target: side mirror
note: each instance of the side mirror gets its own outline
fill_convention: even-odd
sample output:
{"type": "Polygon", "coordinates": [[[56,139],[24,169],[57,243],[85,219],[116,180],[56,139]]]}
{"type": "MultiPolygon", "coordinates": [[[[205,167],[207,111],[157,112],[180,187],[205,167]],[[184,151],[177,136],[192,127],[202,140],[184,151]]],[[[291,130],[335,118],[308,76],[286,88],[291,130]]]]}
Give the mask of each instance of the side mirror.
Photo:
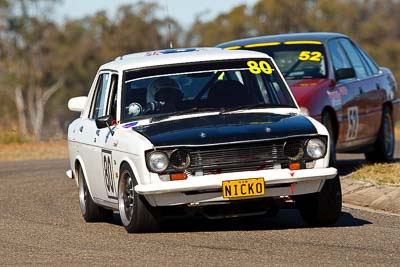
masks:
{"type": "Polygon", "coordinates": [[[355,72],[353,68],[342,68],[344,69],[339,69],[335,71],[335,78],[338,80],[346,79],[351,78],[357,77],[356,76],[355,72]]]}
{"type": "Polygon", "coordinates": [[[105,115],[107,116],[103,116],[96,119],[95,122],[98,129],[100,129],[108,127],[112,125],[112,121],[113,119],[111,115],[105,115]]]}
{"type": "Polygon", "coordinates": [[[71,98],[68,102],[68,109],[72,111],[82,112],[84,109],[86,105],[87,101],[87,96],[79,96],[81,97],[77,97],[71,98]]]}
{"type": "Polygon", "coordinates": [[[106,128],[106,126],[109,130],[112,136],[114,135],[114,132],[110,127],[112,124],[113,119],[111,115],[108,115],[100,117],[95,120],[96,126],[99,129],[106,128]]]}

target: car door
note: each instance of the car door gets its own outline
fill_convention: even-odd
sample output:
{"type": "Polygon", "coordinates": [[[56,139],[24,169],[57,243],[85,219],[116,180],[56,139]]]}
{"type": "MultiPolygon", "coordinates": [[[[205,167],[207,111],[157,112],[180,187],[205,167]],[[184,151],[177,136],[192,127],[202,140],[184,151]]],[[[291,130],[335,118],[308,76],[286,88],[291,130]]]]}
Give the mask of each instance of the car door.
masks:
{"type": "Polygon", "coordinates": [[[365,67],[368,71],[368,77],[363,81],[365,85],[363,93],[367,110],[366,109],[366,113],[368,118],[367,120],[374,126],[369,129],[368,140],[375,141],[379,131],[381,123],[383,108],[383,106],[387,98],[385,87],[386,83],[386,77],[373,60],[359,47],[354,43],[355,48],[360,55],[365,67]]]}
{"type": "Polygon", "coordinates": [[[354,85],[354,90],[359,92],[357,103],[358,109],[358,128],[354,139],[358,140],[357,144],[360,145],[368,143],[374,140],[375,136],[376,136],[380,126],[380,119],[382,115],[382,111],[381,104],[384,97],[384,91],[379,89],[379,77],[372,74],[370,69],[362,57],[358,48],[347,38],[339,38],[340,42],[349,58],[350,62],[354,68],[357,78],[357,80],[354,85]]]}
{"type": "MultiPolygon", "coordinates": [[[[96,177],[98,177],[98,182],[103,184],[98,189],[103,200],[116,203],[117,197],[117,185],[115,181],[115,172],[113,155],[117,142],[116,138],[114,136],[115,125],[110,125],[110,128],[96,129],[96,142],[100,149],[97,152],[96,159],[100,156],[101,160],[99,168],[96,168],[96,177]]],[[[114,121],[116,118],[117,96],[118,80],[118,73],[110,73],[110,79],[107,90],[107,97],[105,100],[105,108],[101,116],[111,115],[114,121]]]]}
{"type": "Polygon", "coordinates": [[[102,131],[97,128],[95,120],[100,117],[106,115],[106,109],[107,97],[110,80],[110,73],[108,72],[100,72],[97,76],[95,90],[91,101],[90,110],[87,118],[82,118],[82,125],[78,127],[81,135],[80,141],[82,145],[81,154],[87,173],[87,182],[94,200],[99,199],[104,199],[105,195],[103,176],[98,173],[103,171],[103,163],[101,155],[103,147],[103,142],[101,142],[101,135],[102,131]]]}
{"type": "MultiPolygon", "coordinates": [[[[336,86],[334,90],[340,93],[341,101],[340,107],[337,111],[337,114],[339,126],[339,130],[337,144],[337,150],[347,150],[354,145],[354,141],[358,138],[360,106],[360,91],[358,87],[359,86],[357,77],[340,78],[336,77],[336,86]]],[[[348,56],[338,38],[336,38],[328,41],[328,49],[332,64],[333,70],[335,73],[341,70],[353,68],[348,56]]]]}

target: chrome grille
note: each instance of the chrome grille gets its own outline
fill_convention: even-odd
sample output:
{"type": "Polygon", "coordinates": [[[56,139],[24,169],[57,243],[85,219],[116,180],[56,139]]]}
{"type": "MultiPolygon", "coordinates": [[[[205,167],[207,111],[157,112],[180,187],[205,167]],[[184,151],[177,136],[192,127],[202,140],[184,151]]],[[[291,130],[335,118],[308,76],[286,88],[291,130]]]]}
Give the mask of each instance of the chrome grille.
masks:
{"type": "Polygon", "coordinates": [[[275,167],[281,168],[281,164],[286,164],[289,162],[287,157],[285,157],[283,152],[284,142],[274,142],[276,143],[250,144],[244,144],[210,148],[202,148],[190,150],[191,164],[187,171],[194,172],[201,171],[205,174],[214,173],[223,173],[230,172],[252,170],[271,169],[275,167]]]}

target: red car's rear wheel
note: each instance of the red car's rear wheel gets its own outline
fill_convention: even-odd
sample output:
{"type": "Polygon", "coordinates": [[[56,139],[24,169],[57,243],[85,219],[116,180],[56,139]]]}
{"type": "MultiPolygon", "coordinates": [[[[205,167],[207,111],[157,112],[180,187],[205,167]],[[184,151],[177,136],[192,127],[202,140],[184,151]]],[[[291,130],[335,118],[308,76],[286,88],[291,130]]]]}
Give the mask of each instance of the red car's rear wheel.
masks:
{"type": "Polygon", "coordinates": [[[395,141],[393,123],[389,107],[385,107],[383,111],[381,126],[379,132],[378,138],[376,142],[372,151],[365,153],[365,158],[366,156],[367,161],[374,162],[390,162],[393,160],[394,152],[395,141]]]}

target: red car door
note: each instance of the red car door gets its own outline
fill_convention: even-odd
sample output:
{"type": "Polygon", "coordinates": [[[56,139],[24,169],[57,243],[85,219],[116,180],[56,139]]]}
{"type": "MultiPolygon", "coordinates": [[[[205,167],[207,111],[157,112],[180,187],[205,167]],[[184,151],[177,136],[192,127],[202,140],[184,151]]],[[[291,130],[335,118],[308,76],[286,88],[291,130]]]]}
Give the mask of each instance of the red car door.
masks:
{"type": "Polygon", "coordinates": [[[383,73],[372,59],[359,47],[355,44],[353,44],[360,55],[363,62],[368,72],[368,77],[363,80],[364,85],[363,86],[365,96],[364,97],[366,102],[367,108],[368,119],[370,122],[374,122],[374,126],[372,130],[372,139],[376,139],[380,128],[382,117],[383,106],[388,97],[387,93],[385,89],[387,82],[387,76],[383,73]]]}
{"type": "Polygon", "coordinates": [[[357,102],[358,110],[358,129],[355,138],[359,145],[374,142],[376,136],[379,130],[382,113],[382,106],[385,96],[384,91],[379,89],[379,75],[372,75],[371,70],[363,59],[357,47],[347,38],[340,38],[339,41],[346,53],[355,72],[357,78],[357,82],[355,82],[353,90],[358,91],[358,98],[357,102]]]}
{"type": "Polygon", "coordinates": [[[353,147],[360,137],[359,133],[363,126],[361,124],[360,117],[363,113],[362,96],[359,86],[360,86],[358,78],[354,72],[353,75],[345,75],[344,77],[337,72],[345,70],[351,71],[353,67],[348,56],[338,38],[337,39],[333,39],[328,42],[328,48],[332,64],[333,70],[336,74],[336,91],[340,92],[341,100],[341,108],[337,112],[339,126],[339,130],[337,144],[337,149],[340,151],[345,151],[349,148],[353,147]]]}

